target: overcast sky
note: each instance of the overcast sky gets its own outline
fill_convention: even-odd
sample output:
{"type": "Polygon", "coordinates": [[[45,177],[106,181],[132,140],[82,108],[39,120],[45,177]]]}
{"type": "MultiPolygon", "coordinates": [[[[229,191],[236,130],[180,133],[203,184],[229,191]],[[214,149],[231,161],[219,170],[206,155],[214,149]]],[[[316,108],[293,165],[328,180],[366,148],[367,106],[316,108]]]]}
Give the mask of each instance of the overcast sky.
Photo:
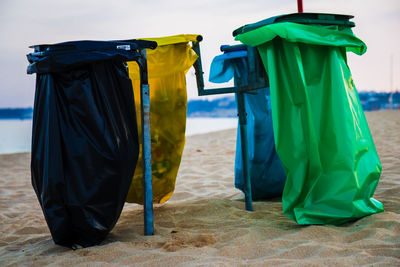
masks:
{"type": "MultiPolygon", "coordinates": [[[[165,36],[184,33],[194,33],[203,35],[204,39],[201,44],[203,63],[207,75],[212,58],[219,53],[219,45],[224,44],[234,44],[231,32],[239,26],[277,15],[297,12],[297,0],[209,0],[189,1],[135,0],[113,1],[95,0],[91,1],[77,0],[60,1],[50,0],[0,0],[0,107],[28,107],[33,106],[35,83],[35,75],[26,75],[27,64],[26,54],[32,51],[27,47],[32,44],[53,43],[74,40],[108,40],[165,36]]],[[[368,50],[363,56],[349,55],[349,62],[357,90],[374,90],[389,91],[391,83],[391,57],[393,61],[393,89],[400,89],[400,0],[304,0],[304,12],[312,12],[350,14],[356,17],[352,20],[357,24],[353,32],[368,45],[368,50]]],[[[193,71],[189,72],[187,79],[189,99],[197,96],[193,71]]]]}

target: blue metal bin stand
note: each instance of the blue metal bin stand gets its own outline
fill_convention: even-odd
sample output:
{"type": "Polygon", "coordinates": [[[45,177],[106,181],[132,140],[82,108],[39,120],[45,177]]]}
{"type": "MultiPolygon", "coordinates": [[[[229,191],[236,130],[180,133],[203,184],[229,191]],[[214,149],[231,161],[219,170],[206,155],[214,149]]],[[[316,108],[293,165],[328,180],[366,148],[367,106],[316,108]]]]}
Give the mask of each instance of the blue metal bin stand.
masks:
{"type": "Polygon", "coordinates": [[[268,81],[260,59],[258,53],[255,48],[243,45],[225,46],[221,46],[221,51],[224,52],[239,50],[246,50],[248,55],[245,59],[247,62],[246,66],[248,75],[240,78],[235,71],[234,80],[234,87],[219,88],[213,89],[205,89],[204,86],[203,71],[201,62],[201,58],[199,42],[195,42],[192,46],[199,57],[198,58],[194,65],[195,69],[198,92],[198,96],[205,95],[209,95],[231,93],[235,93],[237,98],[237,105],[239,120],[241,140],[241,147],[243,158],[243,166],[245,181],[245,206],[246,210],[251,211],[253,210],[252,203],[251,180],[250,182],[249,163],[247,141],[247,133],[246,129],[247,121],[247,116],[245,106],[244,93],[254,93],[252,91],[264,88],[268,86],[268,81]]]}

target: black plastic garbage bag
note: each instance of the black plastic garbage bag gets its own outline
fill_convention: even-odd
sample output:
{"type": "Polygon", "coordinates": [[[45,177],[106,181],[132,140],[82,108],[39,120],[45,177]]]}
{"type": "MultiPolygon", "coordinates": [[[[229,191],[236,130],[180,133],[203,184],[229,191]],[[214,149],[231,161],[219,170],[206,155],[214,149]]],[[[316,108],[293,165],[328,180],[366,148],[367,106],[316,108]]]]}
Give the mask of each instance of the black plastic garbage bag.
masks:
{"type": "Polygon", "coordinates": [[[77,244],[84,247],[99,244],[113,228],[121,213],[136,165],[139,149],[133,90],[124,61],[136,60],[139,54],[132,49],[134,45],[115,42],[87,41],[80,41],[51,45],[35,46],[35,52],[28,55],[29,64],[28,73],[37,73],[33,123],[31,170],[33,187],[37,195],[53,239],[56,244],[74,248],[77,244]]]}

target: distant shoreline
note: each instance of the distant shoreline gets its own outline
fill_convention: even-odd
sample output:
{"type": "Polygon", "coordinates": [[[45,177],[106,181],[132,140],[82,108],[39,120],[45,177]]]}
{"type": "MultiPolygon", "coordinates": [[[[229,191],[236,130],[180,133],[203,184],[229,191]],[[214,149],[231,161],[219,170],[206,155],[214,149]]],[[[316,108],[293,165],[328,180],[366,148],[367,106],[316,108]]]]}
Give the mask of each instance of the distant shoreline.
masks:
{"type": "MultiPolygon", "coordinates": [[[[187,118],[233,118],[237,117],[237,106],[234,96],[228,96],[211,100],[207,99],[200,99],[189,100],[187,103],[187,118]]],[[[384,109],[400,109],[400,92],[398,91],[390,93],[388,92],[363,92],[358,92],[359,98],[364,111],[372,111],[384,109]]],[[[24,120],[33,118],[33,110],[32,106],[27,108],[0,108],[0,119],[17,119],[24,120]]]]}
{"type": "Polygon", "coordinates": [[[23,120],[28,119],[32,119],[33,117],[33,108],[29,107],[31,108],[0,108],[0,119],[10,119],[8,120],[17,119],[23,120]]]}

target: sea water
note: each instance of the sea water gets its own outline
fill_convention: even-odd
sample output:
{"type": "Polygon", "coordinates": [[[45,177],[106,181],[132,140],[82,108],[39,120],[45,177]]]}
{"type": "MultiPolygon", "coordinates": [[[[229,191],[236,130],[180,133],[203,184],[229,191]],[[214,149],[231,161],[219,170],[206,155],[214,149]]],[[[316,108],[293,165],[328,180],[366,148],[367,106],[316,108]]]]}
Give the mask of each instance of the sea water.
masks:
{"type": "MultiPolygon", "coordinates": [[[[0,119],[0,154],[5,154],[23,152],[29,152],[31,149],[32,120],[0,119]]],[[[186,126],[186,136],[190,136],[192,135],[212,132],[227,129],[237,128],[237,118],[188,118],[186,126]]]]}
{"type": "Polygon", "coordinates": [[[16,153],[21,152],[28,152],[31,148],[32,120],[24,120],[4,119],[0,119],[0,154],[16,153]]]}
{"type": "Polygon", "coordinates": [[[188,118],[186,124],[186,136],[189,136],[199,134],[206,133],[223,130],[237,128],[237,118],[188,118]]]}

